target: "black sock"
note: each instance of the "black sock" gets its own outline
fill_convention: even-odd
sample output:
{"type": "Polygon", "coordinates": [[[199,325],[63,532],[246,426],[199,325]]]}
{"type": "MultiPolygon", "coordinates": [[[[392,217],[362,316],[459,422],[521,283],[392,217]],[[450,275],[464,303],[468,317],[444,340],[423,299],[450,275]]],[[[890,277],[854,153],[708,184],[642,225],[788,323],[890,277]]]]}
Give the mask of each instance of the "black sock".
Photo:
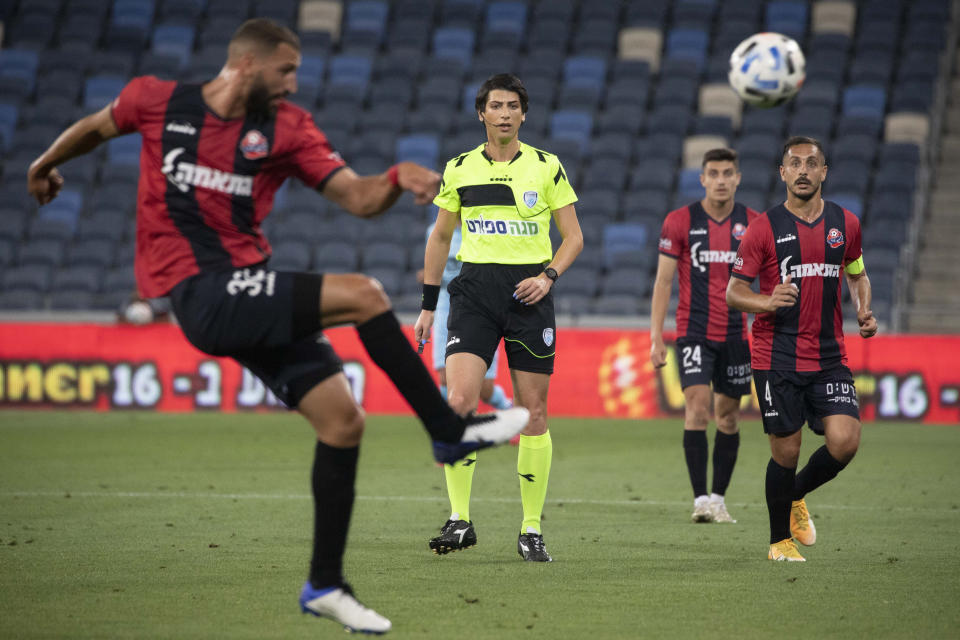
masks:
{"type": "Polygon", "coordinates": [[[708,455],[708,443],[705,431],[695,430],[684,430],[683,443],[684,451],[691,483],[695,497],[707,494],[706,482],[708,455]]]}
{"type": "Polygon", "coordinates": [[[458,442],[463,435],[464,422],[447,404],[419,356],[412,349],[392,311],[387,311],[356,327],[359,337],[371,359],[383,370],[425,426],[432,439],[447,442],[458,442]]]}
{"type": "Polygon", "coordinates": [[[359,447],[336,448],[317,441],[312,476],[312,488],[315,512],[313,549],[310,568],[309,580],[315,588],[339,586],[343,583],[342,566],[354,497],[354,488],[359,447]]]}
{"type": "Polygon", "coordinates": [[[768,510],[770,526],[770,544],[776,543],[791,537],[789,521],[796,469],[783,467],[771,458],[768,464],[766,475],[766,499],[768,510]]]}
{"type": "Polygon", "coordinates": [[[740,439],[739,432],[732,434],[727,434],[719,430],[716,431],[713,455],[713,465],[712,492],[723,496],[729,485],[737,458],[740,439]]]}
{"type": "Polygon", "coordinates": [[[808,493],[820,486],[833,479],[847,465],[836,460],[829,452],[825,444],[812,454],[807,464],[796,476],[794,488],[793,500],[800,500],[808,493]]]}

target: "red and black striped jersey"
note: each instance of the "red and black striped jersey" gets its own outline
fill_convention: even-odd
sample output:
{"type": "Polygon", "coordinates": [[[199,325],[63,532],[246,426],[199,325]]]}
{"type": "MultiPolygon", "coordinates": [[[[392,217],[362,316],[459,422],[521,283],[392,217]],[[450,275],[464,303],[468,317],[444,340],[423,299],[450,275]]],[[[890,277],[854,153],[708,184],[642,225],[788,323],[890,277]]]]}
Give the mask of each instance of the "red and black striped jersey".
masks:
{"type": "Polygon", "coordinates": [[[789,275],[799,291],[797,303],[791,307],[778,309],[775,313],[756,314],[753,325],[752,365],[755,370],[812,371],[828,370],[847,362],[842,330],[841,279],[844,268],[861,257],[861,227],[856,216],[833,202],[825,201],[822,215],[815,222],[809,223],[792,214],[782,204],[761,215],[749,228],[741,244],[732,275],[750,282],[759,277],[760,292],[767,295],[789,275]]]}
{"type": "Polygon", "coordinates": [[[725,292],[737,250],[750,222],[758,216],[758,212],[736,202],[731,214],[719,222],[709,216],[699,201],[669,213],[663,223],[659,243],[660,253],[678,260],[679,298],[676,314],[677,337],[722,341],[747,338],[746,314],[729,308],[726,303],[725,292]]]}
{"type": "Polygon", "coordinates": [[[204,103],[200,84],[182,84],[150,77],[135,77],[112,103],[112,116],[121,133],[140,132],[142,139],[138,192],[135,270],[139,291],[145,297],[161,297],[182,280],[203,270],[241,267],[263,262],[272,252],[260,225],[272,208],[274,195],[287,177],[294,176],[318,190],[344,163],[305,110],[283,100],[273,117],[220,118],[204,103]]]}

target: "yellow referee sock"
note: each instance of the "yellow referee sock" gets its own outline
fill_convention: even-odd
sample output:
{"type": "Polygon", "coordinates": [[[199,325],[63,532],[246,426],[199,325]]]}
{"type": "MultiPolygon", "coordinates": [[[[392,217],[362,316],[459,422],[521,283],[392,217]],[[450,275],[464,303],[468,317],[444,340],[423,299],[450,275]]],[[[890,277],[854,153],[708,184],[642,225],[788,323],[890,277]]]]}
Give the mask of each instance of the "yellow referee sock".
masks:
{"type": "Polygon", "coordinates": [[[473,452],[465,458],[451,465],[445,463],[444,471],[451,510],[452,519],[470,521],[469,506],[472,487],[472,481],[477,459],[477,453],[473,452]]]}
{"type": "Polygon", "coordinates": [[[541,533],[541,519],[547,488],[552,458],[552,440],[549,432],[539,436],[531,436],[521,435],[519,445],[517,469],[519,477],[521,498],[524,518],[521,527],[521,533],[528,533],[528,527],[533,528],[536,532],[541,533]]]}

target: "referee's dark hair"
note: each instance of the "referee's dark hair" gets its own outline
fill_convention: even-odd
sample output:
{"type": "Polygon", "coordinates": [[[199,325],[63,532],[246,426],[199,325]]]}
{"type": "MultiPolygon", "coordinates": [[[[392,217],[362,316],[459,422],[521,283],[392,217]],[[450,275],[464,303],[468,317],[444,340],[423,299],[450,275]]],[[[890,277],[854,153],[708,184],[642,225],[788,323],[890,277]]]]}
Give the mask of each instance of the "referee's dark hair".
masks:
{"type": "Polygon", "coordinates": [[[280,44],[285,43],[300,52],[301,46],[298,36],[290,29],[272,20],[265,18],[254,18],[246,21],[240,25],[231,37],[228,47],[228,56],[232,58],[251,49],[255,51],[258,56],[269,56],[280,44]]]}
{"type": "Polygon", "coordinates": [[[707,163],[713,161],[729,161],[733,163],[738,172],[739,170],[738,155],[735,150],[728,148],[715,148],[705,152],[702,162],[702,170],[706,167],[707,163]]]}
{"type": "Polygon", "coordinates": [[[781,163],[786,154],[792,147],[804,144],[809,144],[815,146],[818,150],[821,157],[825,165],[827,164],[826,157],[822,144],[816,138],[805,136],[791,136],[785,143],[782,150],[781,159],[781,163]]]}
{"type": "Polygon", "coordinates": [[[479,87],[475,102],[475,108],[477,112],[483,112],[485,108],[488,98],[490,92],[494,90],[503,90],[516,93],[519,97],[522,113],[526,113],[528,109],[528,94],[520,79],[516,75],[509,73],[504,73],[491,76],[479,87]]]}

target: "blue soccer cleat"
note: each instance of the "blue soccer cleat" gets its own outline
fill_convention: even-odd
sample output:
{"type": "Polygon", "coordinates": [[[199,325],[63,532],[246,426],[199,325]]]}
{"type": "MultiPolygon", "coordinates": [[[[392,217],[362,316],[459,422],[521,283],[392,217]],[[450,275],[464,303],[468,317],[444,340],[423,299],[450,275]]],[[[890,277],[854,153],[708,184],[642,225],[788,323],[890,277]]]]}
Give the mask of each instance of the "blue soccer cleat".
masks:
{"type": "Polygon", "coordinates": [[[508,442],[525,428],[529,420],[529,411],[522,407],[515,407],[486,414],[470,414],[465,419],[467,426],[459,442],[451,443],[433,441],[434,458],[440,463],[451,464],[465,457],[472,452],[508,442]]]}

